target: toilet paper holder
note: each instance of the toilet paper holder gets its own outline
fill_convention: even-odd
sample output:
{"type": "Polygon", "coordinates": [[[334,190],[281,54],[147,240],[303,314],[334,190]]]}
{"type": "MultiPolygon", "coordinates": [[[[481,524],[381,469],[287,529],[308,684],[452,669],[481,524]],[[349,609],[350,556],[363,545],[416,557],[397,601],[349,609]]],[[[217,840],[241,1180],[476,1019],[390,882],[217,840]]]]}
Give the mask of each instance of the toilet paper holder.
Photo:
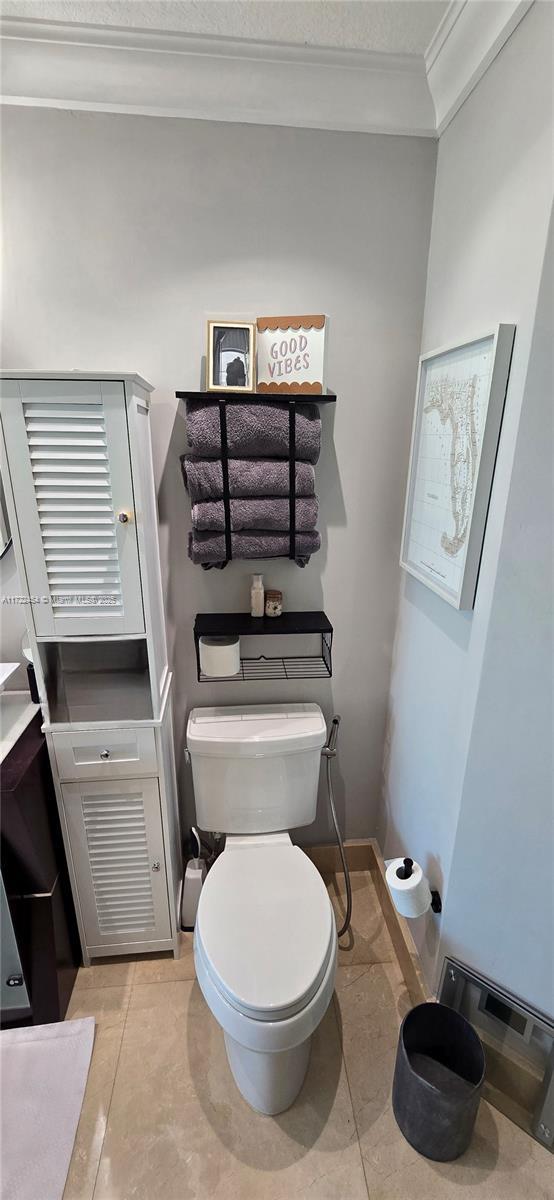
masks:
{"type": "MultiPolygon", "coordinates": [[[[412,876],[414,862],[411,858],[405,857],[403,861],[403,865],[397,868],[396,874],[399,879],[408,879],[412,876]]],[[[442,912],[442,901],[439,891],[435,889],[430,889],[431,893],[431,902],[430,907],[433,912],[438,914],[442,912]]]]}

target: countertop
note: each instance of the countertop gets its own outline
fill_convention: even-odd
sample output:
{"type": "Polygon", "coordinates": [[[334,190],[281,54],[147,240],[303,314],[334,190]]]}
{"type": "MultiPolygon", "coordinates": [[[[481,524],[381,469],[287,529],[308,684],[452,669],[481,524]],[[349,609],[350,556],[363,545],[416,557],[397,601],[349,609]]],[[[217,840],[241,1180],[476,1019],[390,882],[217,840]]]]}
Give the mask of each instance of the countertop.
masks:
{"type": "Polygon", "coordinates": [[[36,714],[40,712],[40,705],[32,702],[28,691],[17,691],[5,691],[0,694],[0,763],[2,763],[13,748],[36,714]]]}

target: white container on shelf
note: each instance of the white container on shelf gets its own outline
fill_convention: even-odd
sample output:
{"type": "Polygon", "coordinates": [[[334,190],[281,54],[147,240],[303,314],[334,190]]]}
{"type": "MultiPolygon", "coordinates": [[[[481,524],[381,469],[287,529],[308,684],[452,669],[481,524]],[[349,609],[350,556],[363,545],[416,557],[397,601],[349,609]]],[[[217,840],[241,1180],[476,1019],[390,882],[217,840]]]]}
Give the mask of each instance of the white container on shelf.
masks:
{"type": "Polygon", "coordinates": [[[240,672],[240,639],[235,636],[202,636],[199,640],[200,666],[203,674],[211,678],[223,678],[237,676],[240,672]]]}

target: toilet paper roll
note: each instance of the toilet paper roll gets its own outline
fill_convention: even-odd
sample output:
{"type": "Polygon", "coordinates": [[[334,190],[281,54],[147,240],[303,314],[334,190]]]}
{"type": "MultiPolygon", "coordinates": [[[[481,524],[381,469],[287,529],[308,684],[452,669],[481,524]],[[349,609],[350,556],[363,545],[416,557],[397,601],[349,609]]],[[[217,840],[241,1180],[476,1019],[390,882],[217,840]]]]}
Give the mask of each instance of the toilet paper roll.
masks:
{"type": "Polygon", "coordinates": [[[399,877],[397,871],[403,868],[404,858],[396,858],[390,862],[386,870],[386,881],[395,906],[398,912],[405,917],[410,918],[419,917],[429,910],[431,903],[431,891],[427,880],[420,865],[414,861],[412,868],[412,873],[408,879],[399,877]]]}
{"type": "Polygon", "coordinates": [[[199,638],[200,667],[203,673],[213,678],[220,678],[234,676],[240,674],[240,639],[236,637],[206,637],[199,638]]]}

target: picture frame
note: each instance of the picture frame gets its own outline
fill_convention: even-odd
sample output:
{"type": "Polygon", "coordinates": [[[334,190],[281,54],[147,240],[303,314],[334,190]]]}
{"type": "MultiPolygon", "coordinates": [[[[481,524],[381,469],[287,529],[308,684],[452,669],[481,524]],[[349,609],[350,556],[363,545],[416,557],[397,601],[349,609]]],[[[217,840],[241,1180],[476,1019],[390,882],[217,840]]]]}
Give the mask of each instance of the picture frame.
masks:
{"type": "Polygon", "coordinates": [[[515,324],[501,324],[481,336],[424,354],[419,361],[400,561],[400,566],[458,610],[472,610],[474,605],[515,335],[515,324]]]}
{"type": "Polygon", "coordinates": [[[256,323],[243,321],[237,322],[210,320],[207,325],[207,341],[206,382],[207,390],[220,392],[231,391],[243,391],[248,394],[255,390],[256,374],[256,323]]]}
{"type": "Polygon", "coordinates": [[[324,392],[325,352],[327,321],[325,314],[257,317],[257,368],[258,390],[262,392],[292,394],[320,395],[324,392]]]}

